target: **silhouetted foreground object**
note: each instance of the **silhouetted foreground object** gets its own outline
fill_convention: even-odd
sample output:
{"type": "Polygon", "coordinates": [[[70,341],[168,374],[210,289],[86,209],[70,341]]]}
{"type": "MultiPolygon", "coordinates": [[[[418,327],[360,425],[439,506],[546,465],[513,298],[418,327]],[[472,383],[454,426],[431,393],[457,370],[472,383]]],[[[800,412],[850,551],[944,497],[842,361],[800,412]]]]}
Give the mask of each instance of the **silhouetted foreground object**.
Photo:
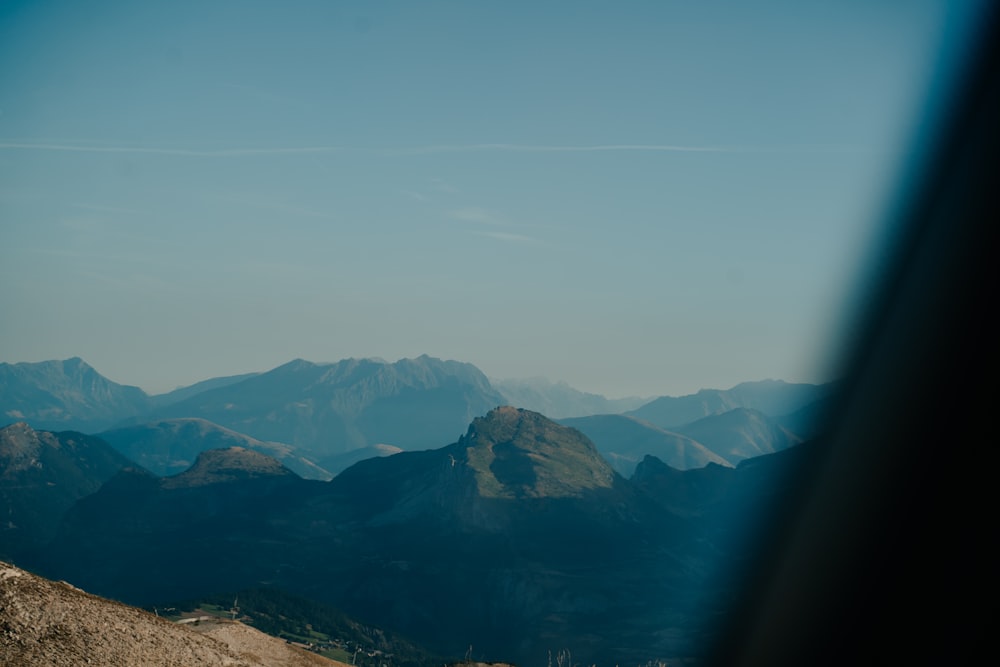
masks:
{"type": "Polygon", "coordinates": [[[996,5],[984,12],[981,34],[969,46],[970,64],[956,88],[955,102],[919,181],[910,184],[899,212],[903,231],[881,292],[875,295],[857,350],[849,362],[845,392],[830,413],[825,459],[815,478],[790,491],[794,512],[776,518],[774,532],[762,546],[757,567],[748,578],[744,603],[733,607],[730,625],[710,649],[708,664],[728,667],[825,665],[982,664],[980,653],[996,616],[989,609],[996,598],[995,488],[997,476],[993,400],[988,391],[960,392],[956,387],[986,387],[996,380],[998,328],[992,312],[996,304],[995,249],[990,228],[999,218],[996,175],[1000,172],[1000,35],[996,5]]]}

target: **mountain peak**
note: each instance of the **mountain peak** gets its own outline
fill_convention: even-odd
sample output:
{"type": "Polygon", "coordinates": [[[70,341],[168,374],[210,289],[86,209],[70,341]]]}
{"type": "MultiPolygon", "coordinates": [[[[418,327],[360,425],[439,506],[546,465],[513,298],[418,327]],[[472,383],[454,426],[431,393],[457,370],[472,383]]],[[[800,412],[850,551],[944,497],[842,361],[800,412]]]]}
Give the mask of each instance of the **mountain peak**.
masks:
{"type": "Polygon", "coordinates": [[[535,412],[508,406],[501,406],[474,420],[458,445],[464,449],[465,462],[474,472],[480,493],[485,496],[515,498],[580,496],[587,490],[612,487],[616,474],[599,454],[592,442],[577,430],[563,426],[535,412]]]}
{"type": "Polygon", "coordinates": [[[149,406],[149,397],[138,387],[122,385],[107,379],[79,357],[67,359],[0,365],[0,417],[30,423],[34,428],[57,431],[72,430],[84,432],[95,432],[145,411],[149,406]]]}
{"type": "Polygon", "coordinates": [[[316,368],[320,364],[300,358],[295,358],[295,359],[280,365],[270,371],[273,372],[292,372],[301,371],[305,369],[309,369],[316,368]]]}
{"type": "Polygon", "coordinates": [[[488,434],[493,438],[508,439],[512,437],[519,428],[527,422],[531,424],[540,424],[545,418],[541,414],[532,412],[528,410],[511,406],[499,406],[488,412],[485,416],[476,418],[469,426],[468,437],[473,438],[481,434],[488,434]]]}
{"type": "Polygon", "coordinates": [[[201,452],[193,465],[186,471],[175,476],[164,479],[165,488],[191,487],[268,477],[296,476],[293,472],[271,457],[243,447],[236,446],[224,449],[214,449],[201,452]]]}
{"type": "Polygon", "coordinates": [[[92,370],[94,369],[79,356],[75,356],[62,361],[63,368],[77,370],[77,369],[86,370],[92,370]]]}

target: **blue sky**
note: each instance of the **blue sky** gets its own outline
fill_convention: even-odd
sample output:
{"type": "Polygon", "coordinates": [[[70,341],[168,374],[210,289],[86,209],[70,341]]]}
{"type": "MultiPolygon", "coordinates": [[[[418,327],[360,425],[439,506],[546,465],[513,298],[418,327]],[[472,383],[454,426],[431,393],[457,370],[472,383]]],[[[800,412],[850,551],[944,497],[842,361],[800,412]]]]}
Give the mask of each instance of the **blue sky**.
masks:
{"type": "Polygon", "coordinates": [[[827,381],[861,264],[868,251],[941,50],[968,7],[939,1],[829,2],[58,2],[0,2],[0,344],[0,360],[14,362],[81,356],[110,378],[157,393],[213,376],[265,370],[296,357],[317,361],[376,356],[391,360],[423,354],[472,362],[493,378],[541,376],[611,396],[677,394],[764,378],[827,381]]]}

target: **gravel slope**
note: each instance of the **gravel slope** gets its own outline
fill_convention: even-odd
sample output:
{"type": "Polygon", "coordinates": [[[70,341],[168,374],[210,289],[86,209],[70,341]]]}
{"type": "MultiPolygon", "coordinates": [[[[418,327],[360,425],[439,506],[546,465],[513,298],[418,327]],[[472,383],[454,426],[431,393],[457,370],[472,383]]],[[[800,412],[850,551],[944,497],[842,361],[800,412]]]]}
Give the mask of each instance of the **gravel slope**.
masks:
{"type": "Polygon", "coordinates": [[[176,624],[139,609],[88,594],[64,582],[49,581],[0,561],[0,664],[10,667],[144,666],[151,667],[316,667],[320,666],[337,667],[342,664],[302,650],[240,623],[227,621],[202,623],[197,627],[176,624]]]}

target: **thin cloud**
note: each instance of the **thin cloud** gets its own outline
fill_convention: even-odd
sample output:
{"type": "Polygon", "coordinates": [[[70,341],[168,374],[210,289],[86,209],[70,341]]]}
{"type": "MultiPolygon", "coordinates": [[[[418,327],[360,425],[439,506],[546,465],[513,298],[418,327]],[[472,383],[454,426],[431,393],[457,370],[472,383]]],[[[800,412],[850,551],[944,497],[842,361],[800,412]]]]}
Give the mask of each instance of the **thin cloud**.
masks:
{"type": "Polygon", "coordinates": [[[398,154],[432,154],[476,152],[545,153],[625,152],[712,153],[741,153],[746,154],[769,153],[834,153],[857,152],[865,149],[855,146],[836,145],[763,146],[711,146],[664,144],[608,144],[574,145],[483,143],[481,144],[465,144],[421,146],[385,150],[398,154]]]}
{"type": "MultiPolygon", "coordinates": [[[[344,151],[344,147],[330,146],[221,149],[179,149],[159,147],[103,146],[71,144],[13,142],[0,143],[0,150],[29,150],[67,152],[145,154],[198,157],[231,157],[280,154],[312,154],[344,151]]],[[[552,145],[498,144],[469,144],[465,145],[440,145],[367,149],[376,152],[382,151],[405,154],[464,152],[597,152],[624,151],[715,152],[729,152],[746,149],[715,147],[668,145],[648,145],[628,144],[563,146],[552,145]]],[[[435,180],[443,191],[456,192],[455,188],[435,180]]]]}
{"type": "Polygon", "coordinates": [[[104,153],[121,154],[138,154],[189,157],[232,157],[329,153],[341,151],[342,147],[326,146],[304,147],[252,148],[205,150],[179,149],[156,147],[93,146],[47,143],[0,143],[0,150],[26,150],[62,152],[104,153]]]}
{"type": "MultiPolygon", "coordinates": [[[[611,144],[577,145],[516,144],[496,143],[437,145],[406,147],[361,147],[321,146],[213,149],[180,149],[160,147],[107,146],[62,143],[2,142],[0,150],[27,150],[61,152],[132,154],[211,158],[222,158],[285,155],[315,155],[349,151],[385,155],[410,155],[485,152],[536,153],[664,152],[675,153],[840,153],[864,150],[853,146],[792,146],[778,147],[677,145],[673,144],[611,144]]],[[[435,187],[444,192],[455,193],[457,189],[435,178],[435,187]]]]}
{"type": "Polygon", "coordinates": [[[608,144],[586,145],[554,145],[485,143],[481,144],[438,145],[408,148],[393,149],[395,152],[409,154],[445,153],[460,152],[524,152],[528,153],[563,152],[736,152],[744,149],[709,146],[693,146],[658,144],[608,144]]]}

